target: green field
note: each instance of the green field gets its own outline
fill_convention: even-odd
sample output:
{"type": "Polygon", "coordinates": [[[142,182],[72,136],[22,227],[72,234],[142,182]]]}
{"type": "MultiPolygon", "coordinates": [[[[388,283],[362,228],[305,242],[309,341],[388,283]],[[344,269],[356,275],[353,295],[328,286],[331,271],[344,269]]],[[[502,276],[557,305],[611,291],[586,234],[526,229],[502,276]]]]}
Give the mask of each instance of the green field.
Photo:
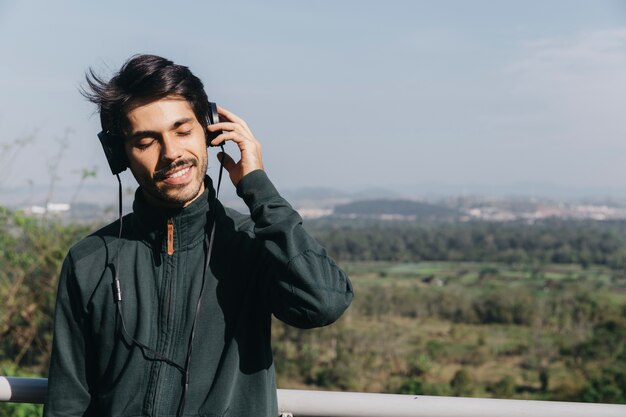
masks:
{"type": "Polygon", "coordinates": [[[351,277],[355,288],[355,299],[349,311],[334,325],[323,329],[299,331],[275,322],[274,339],[279,386],[286,388],[309,388],[377,392],[587,401],[624,402],[624,398],[600,392],[592,386],[596,379],[609,379],[603,385],[621,384],[623,375],[606,375],[605,368],[622,369],[626,361],[626,280],[623,273],[600,266],[584,268],[577,265],[510,265],[494,263],[455,262],[392,263],[387,262],[353,262],[341,264],[351,277]],[[612,322],[616,330],[605,334],[602,328],[612,322]],[[617,343],[617,349],[602,349],[617,343]]]}

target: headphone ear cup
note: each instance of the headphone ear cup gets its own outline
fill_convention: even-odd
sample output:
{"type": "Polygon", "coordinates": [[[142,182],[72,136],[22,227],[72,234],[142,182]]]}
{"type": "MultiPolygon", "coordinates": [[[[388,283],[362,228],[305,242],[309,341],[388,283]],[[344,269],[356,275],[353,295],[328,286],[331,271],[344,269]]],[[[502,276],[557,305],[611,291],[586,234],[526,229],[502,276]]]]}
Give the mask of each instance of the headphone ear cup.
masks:
{"type": "Polygon", "coordinates": [[[123,142],[120,138],[110,134],[110,132],[102,131],[97,135],[103,148],[109,166],[113,174],[116,175],[125,170],[128,166],[128,161],[123,148],[123,142]]]}
{"type": "MultiPolygon", "coordinates": [[[[207,117],[206,126],[214,124],[219,123],[219,115],[217,111],[217,106],[214,102],[209,102],[209,111],[207,117]]],[[[210,144],[210,142],[222,133],[224,133],[220,130],[215,132],[211,132],[205,129],[207,146],[215,146],[210,144]]]]}

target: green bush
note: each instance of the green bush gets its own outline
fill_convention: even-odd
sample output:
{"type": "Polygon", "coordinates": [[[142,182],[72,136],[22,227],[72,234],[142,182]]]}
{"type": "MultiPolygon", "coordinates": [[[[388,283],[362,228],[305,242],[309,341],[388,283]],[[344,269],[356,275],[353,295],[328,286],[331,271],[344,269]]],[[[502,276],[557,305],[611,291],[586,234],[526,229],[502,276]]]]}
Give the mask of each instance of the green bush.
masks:
{"type": "Polygon", "coordinates": [[[29,217],[0,207],[0,301],[0,356],[13,362],[21,367],[41,373],[47,370],[52,334],[52,325],[57,282],[61,264],[71,244],[87,233],[87,227],[66,225],[59,222],[29,217]]]}
{"type": "Polygon", "coordinates": [[[450,387],[454,396],[470,396],[473,392],[473,382],[471,376],[469,372],[466,368],[461,368],[457,370],[450,382],[450,387]]]}
{"type": "Polygon", "coordinates": [[[599,374],[589,379],[587,383],[580,394],[580,400],[587,402],[610,403],[626,403],[626,364],[622,366],[602,369],[599,374]]]}
{"type": "Polygon", "coordinates": [[[491,389],[492,393],[495,398],[502,398],[506,399],[511,398],[515,395],[516,385],[513,376],[507,375],[493,385],[491,389]]]}
{"type": "Polygon", "coordinates": [[[416,377],[410,377],[405,379],[404,383],[402,384],[397,393],[400,394],[416,395],[420,395],[424,394],[424,383],[420,378],[416,377]]]}

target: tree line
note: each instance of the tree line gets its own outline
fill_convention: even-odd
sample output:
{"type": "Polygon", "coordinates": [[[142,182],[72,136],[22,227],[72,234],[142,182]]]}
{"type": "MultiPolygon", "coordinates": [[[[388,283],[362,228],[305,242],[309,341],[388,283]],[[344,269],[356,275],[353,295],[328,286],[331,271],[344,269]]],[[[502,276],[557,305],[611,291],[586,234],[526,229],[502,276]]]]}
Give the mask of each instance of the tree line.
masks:
{"type": "Polygon", "coordinates": [[[307,227],[324,245],[334,258],[343,261],[371,260],[376,261],[412,262],[432,260],[449,261],[485,261],[524,264],[529,262],[590,265],[605,265],[616,269],[626,267],[626,221],[557,220],[553,219],[529,224],[521,221],[498,223],[485,221],[424,223],[398,222],[343,222],[335,224],[327,220],[309,223],[307,227]]]}

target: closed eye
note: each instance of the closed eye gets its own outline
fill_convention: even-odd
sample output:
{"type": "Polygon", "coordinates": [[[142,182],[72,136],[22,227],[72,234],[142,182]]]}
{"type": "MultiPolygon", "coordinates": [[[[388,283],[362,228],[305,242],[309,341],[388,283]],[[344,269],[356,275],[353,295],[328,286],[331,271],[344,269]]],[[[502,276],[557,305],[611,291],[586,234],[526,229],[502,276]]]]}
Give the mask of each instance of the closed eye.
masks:
{"type": "Polygon", "coordinates": [[[135,143],[134,146],[136,148],[142,150],[147,148],[152,145],[155,141],[154,139],[150,138],[143,138],[135,143]]]}

